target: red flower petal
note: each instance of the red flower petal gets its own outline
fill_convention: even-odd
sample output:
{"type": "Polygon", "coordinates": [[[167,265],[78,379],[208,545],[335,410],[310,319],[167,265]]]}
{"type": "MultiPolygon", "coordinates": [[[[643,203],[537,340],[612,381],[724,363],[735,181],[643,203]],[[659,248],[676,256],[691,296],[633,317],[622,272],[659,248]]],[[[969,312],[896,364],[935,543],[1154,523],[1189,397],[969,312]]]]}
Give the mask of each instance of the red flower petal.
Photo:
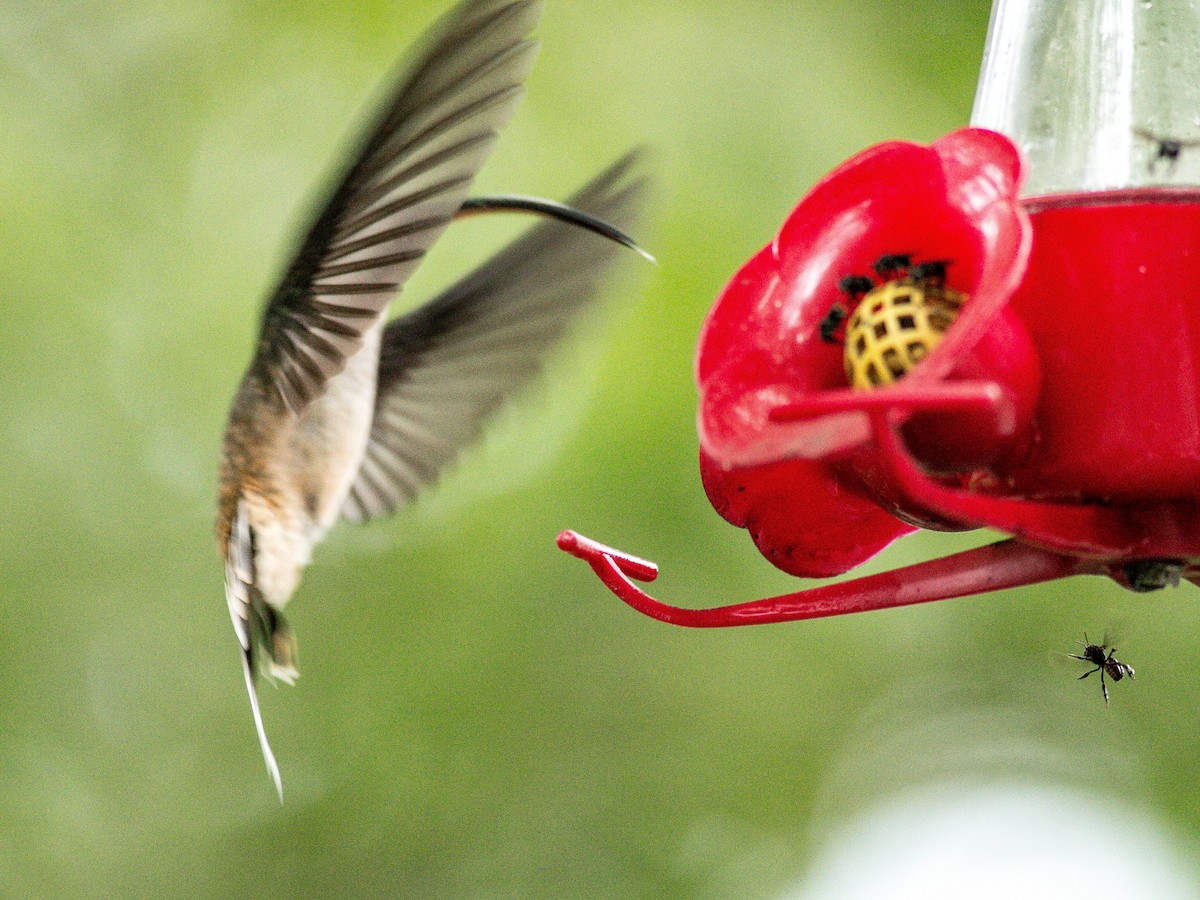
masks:
{"type": "MultiPolygon", "coordinates": [[[[750,260],[724,288],[702,330],[695,364],[700,400],[698,419],[705,487],[715,507],[726,519],[750,529],[759,548],[779,567],[794,574],[816,576],[844,572],[910,529],[882,510],[877,489],[868,489],[860,477],[871,476],[871,463],[860,450],[872,440],[868,409],[895,397],[902,419],[920,411],[923,398],[942,409],[948,401],[937,391],[958,365],[975,376],[968,354],[987,337],[1021,279],[1029,252],[1030,227],[1016,196],[1021,166],[1018,150],[1002,135],[968,128],[927,147],[896,142],[879,145],[848,161],[816,185],[787,219],[775,240],[750,260]],[[949,260],[949,284],[972,298],[943,341],[904,381],[903,390],[851,391],[844,376],[842,348],[820,340],[819,323],[842,297],[837,283],[846,275],[868,273],[880,255],[906,253],[918,260],[949,260]],[[777,415],[787,408],[810,410],[790,418],[777,415]]],[[[1012,397],[994,399],[998,418],[1011,417],[1012,397]]],[[[1036,376],[1020,383],[1024,394],[1036,389],[1036,376]]],[[[1024,415],[1033,405],[1024,395],[1017,404],[1024,415]]],[[[987,407],[971,421],[990,422],[987,407]]],[[[986,399],[997,392],[975,392],[986,399]]]]}
{"type": "Polygon", "coordinates": [[[970,128],[950,135],[928,148],[904,143],[882,144],[855,157],[822,180],[786,220],[776,240],[745,265],[720,295],[701,333],[696,364],[701,401],[698,425],[702,446],[725,466],[758,464],[787,457],[818,458],[862,444],[871,432],[864,416],[846,413],[821,421],[772,423],[767,416],[774,407],[803,401],[817,392],[846,388],[840,348],[820,341],[819,322],[841,297],[837,284],[842,275],[868,273],[874,261],[886,253],[909,253],[918,259],[950,259],[950,283],[973,298],[941,346],[910,376],[912,384],[946,377],[960,356],[978,343],[1019,282],[1029,253],[1029,222],[1016,197],[1020,162],[1018,152],[1004,136],[970,128]]]}
{"type": "Polygon", "coordinates": [[[842,574],[880,551],[895,539],[916,529],[883,511],[875,502],[857,493],[852,477],[844,483],[821,463],[793,460],[731,471],[722,470],[702,451],[700,457],[701,476],[708,498],[719,514],[734,525],[747,528],[760,552],[780,569],[798,577],[824,578],[842,574]]]}

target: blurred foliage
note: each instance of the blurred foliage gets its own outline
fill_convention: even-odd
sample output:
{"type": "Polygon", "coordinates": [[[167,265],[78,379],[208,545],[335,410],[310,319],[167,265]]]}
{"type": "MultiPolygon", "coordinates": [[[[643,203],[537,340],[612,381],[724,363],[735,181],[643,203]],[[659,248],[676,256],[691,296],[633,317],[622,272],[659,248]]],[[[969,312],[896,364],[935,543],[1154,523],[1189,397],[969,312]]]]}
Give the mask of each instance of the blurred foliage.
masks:
{"type": "MultiPolygon", "coordinates": [[[[331,534],[291,608],[304,674],[296,689],[266,692],[264,712],[283,768],[288,802],[280,809],[255,746],[211,532],[216,461],[226,408],[252,347],[261,302],[322,183],[402,48],[447,4],[430,0],[268,3],[67,0],[10,4],[0,15],[0,189],[2,242],[0,596],[0,895],[19,896],[771,897],[802,877],[830,831],[904,786],[989,773],[1078,786],[1147,810],[1186,839],[1200,831],[1194,634],[1200,622],[1192,588],[1137,598],[1097,579],[777,628],[688,633],[634,615],[552,543],[566,525],[662,563],[659,592],[678,604],[709,605],[796,589],[706,504],[697,474],[691,353],[711,299],[820,175],[857,150],[886,138],[929,140],[967,121],[988,16],[986,0],[829,3],[822,0],[549,0],[527,98],[478,187],[562,197],[631,145],[650,147],[656,203],[637,235],[660,261],[654,269],[631,255],[606,304],[553,360],[544,379],[426,500],[388,522],[331,534]],[[1127,626],[1121,653],[1140,673],[1104,710],[1097,685],[1046,666],[1046,653],[1119,619],[1127,626]]],[[[402,299],[415,303],[506,239],[521,223],[472,220],[453,229],[402,299]]],[[[889,567],[983,539],[925,535],[902,541],[870,566],[889,567]]]]}

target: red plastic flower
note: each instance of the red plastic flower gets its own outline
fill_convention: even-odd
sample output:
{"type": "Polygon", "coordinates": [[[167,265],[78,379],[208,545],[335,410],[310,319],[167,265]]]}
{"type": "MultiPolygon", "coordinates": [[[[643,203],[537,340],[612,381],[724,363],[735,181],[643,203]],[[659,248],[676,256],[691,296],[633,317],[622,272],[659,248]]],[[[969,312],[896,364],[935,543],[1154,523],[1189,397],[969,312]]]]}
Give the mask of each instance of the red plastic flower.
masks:
{"type": "MultiPolygon", "coordinates": [[[[774,241],[748,262],[723,290],[701,333],[696,363],[702,479],[712,504],[729,522],[749,529],[760,551],[777,566],[799,576],[824,577],[845,572],[916,526],[946,531],[989,526],[1012,535],[1009,541],[873,577],[716,610],[679,610],[650,599],[628,580],[653,578],[654,566],[565,531],[559,545],[586,560],[623,599],[655,617],[690,625],[722,625],[809,617],[944,598],[1079,573],[1106,574],[1139,591],[1193,577],[1200,554],[1200,316],[1189,287],[1200,283],[1200,194],[1123,191],[1021,202],[1021,156],[1010,140],[994,132],[965,128],[926,147],[890,142],[861,153],[821,181],[787,219],[774,241]],[[850,350],[824,340],[831,311],[848,299],[869,307],[860,318],[854,352],[886,329],[869,315],[898,317],[875,290],[847,297],[847,276],[860,276],[883,258],[930,261],[937,267],[939,297],[953,298],[955,313],[938,338],[881,378],[852,383],[847,372],[862,373],[850,350]]],[[[918,277],[882,284],[893,296],[924,291],[918,277]]]]}
{"type": "Polygon", "coordinates": [[[881,507],[878,470],[869,453],[872,409],[891,409],[906,417],[925,414],[927,455],[942,468],[967,470],[987,455],[1010,453],[1018,437],[1016,405],[1026,423],[1036,394],[1037,365],[1023,333],[1004,308],[1023,275],[1029,252],[1031,225],[1017,198],[1021,163],[1016,149],[999,134],[970,129],[949,135],[928,148],[904,143],[882,144],[850,160],[818,184],[785,222],[776,239],[747,264],[722,292],[701,333],[695,369],[701,397],[698,421],[704,486],[717,511],[734,524],[749,528],[760,550],[784,571],[815,578],[845,572],[912,528],[902,520],[953,528],[921,508],[906,508],[895,490],[881,507]],[[896,253],[948,261],[947,281],[970,298],[944,341],[915,369],[898,383],[870,391],[852,390],[845,377],[842,348],[820,340],[819,323],[839,298],[839,279],[868,269],[878,257],[896,253]],[[986,392],[977,380],[985,371],[993,388],[1016,382],[1003,398],[986,392]],[[932,411],[944,412],[937,421],[927,422],[932,411]]]}

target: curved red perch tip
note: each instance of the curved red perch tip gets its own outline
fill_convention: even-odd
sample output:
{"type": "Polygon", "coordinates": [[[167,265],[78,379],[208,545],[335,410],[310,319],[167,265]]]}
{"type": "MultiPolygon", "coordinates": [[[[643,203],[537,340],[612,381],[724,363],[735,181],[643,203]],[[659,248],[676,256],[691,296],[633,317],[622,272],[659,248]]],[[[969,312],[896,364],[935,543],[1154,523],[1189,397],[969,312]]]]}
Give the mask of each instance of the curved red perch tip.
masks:
{"type": "Polygon", "coordinates": [[[558,547],[565,552],[592,564],[594,569],[597,560],[608,559],[625,574],[640,581],[649,582],[657,578],[659,570],[655,563],[635,557],[595,541],[568,529],[560,532],[556,540],[558,547]]]}
{"type": "Polygon", "coordinates": [[[658,576],[657,566],[566,529],[557,538],[559,548],[589,563],[603,583],[624,602],[646,615],[669,624],[699,628],[775,623],[890,608],[1035,584],[1077,574],[1106,574],[1105,565],[1041,550],[1011,539],[892,571],[761,600],[707,609],[687,609],[662,603],[638,588],[630,579],[650,581],[658,576]]]}

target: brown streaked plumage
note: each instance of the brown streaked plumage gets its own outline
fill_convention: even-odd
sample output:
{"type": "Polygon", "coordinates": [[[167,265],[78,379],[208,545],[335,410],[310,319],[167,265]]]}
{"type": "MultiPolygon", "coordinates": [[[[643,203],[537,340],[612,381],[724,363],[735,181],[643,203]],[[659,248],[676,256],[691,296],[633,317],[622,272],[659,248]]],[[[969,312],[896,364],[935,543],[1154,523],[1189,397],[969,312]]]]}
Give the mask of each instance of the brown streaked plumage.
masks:
{"type": "Polygon", "coordinates": [[[639,209],[644,185],[630,173],[636,157],[631,153],[592,181],[566,206],[524,197],[466,198],[470,185],[514,107],[535,52],[528,35],[540,14],[541,0],[464,0],[426,36],[353,161],[313,223],[265,310],[256,351],[231,407],[220,470],[217,534],[225,565],[226,593],[263,755],[281,797],[281,778],[261,720],[255,686],[257,673],[290,682],[297,676],[294,641],[282,614],[317,543],[340,515],[353,523],[386,514],[417,496],[476,437],[490,414],[537,372],[540,357],[595,294],[598,282],[628,237],[602,219],[627,224],[639,209]],[[534,211],[549,218],[430,302],[385,326],[387,308],[415,266],[453,218],[494,209],[534,211]]]}

